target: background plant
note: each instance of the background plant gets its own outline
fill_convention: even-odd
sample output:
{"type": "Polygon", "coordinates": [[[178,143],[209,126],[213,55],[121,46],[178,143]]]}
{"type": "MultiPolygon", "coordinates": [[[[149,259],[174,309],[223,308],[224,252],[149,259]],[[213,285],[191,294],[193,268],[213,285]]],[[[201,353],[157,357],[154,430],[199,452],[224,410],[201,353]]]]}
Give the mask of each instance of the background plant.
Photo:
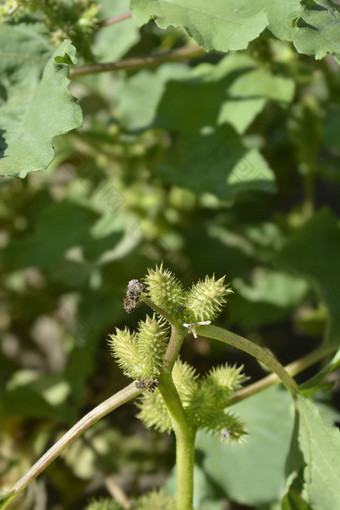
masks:
{"type": "MultiPolygon", "coordinates": [[[[284,364],[311,352],[323,341],[336,352],[339,341],[338,135],[339,99],[338,47],[339,7],[327,0],[272,2],[246,2],[214,2],[214,11],[189,17],[190,5],[164,10],[164,3],[134,2],[101,2],[77,43],[71,29],[56,41],[50,26],[51,11],[34,8],[11,13],[12,3],[3,2],[6,16],[1,27],[1,152],[2,193],[1,212],[2,277],[1,284],[1,470],[5,487],[9,487],[55,439],[89,409],[125,385],[120,371],[113,369],[104,340],[114,325],[135,327],[144,316],[142,309],[127,317],[120,303],[128,280],[142,276],[146,268],[163,259],[187,286],[207,274],[226,275],[234,291],[218,323],[272,350],[284,364]],[[90,74],[67,81],[68,68],[76,53],[63,36],[71,39],[78,53],[78,69],[110,61],[115,72],[90,74]],[[131,6],[134,18],[100,28],[101,22],[129,12],[131,6]],[[152,69],[144,56],[167,53],[152,69]],[[185,48],[186,61],[168,62],[183,57],[178,48],[185,48]],[[82,108],[67,94],[67,86],[82,108]],[[52,141],[57,154],[53,162],[52,141]],[[85,53],[79,41],[90,49],[85,53]]],[[[310,489],[301,463],[290,491],[284,468],[294,427],[289,394],[277,387],[235,404],[235,410],[249,425],[249,440],[241,448],[231,444],[226,457],[216,440],[199,433],[196,464],[199,491],[195,502],[223,505],[224,499],[258,508],[275,508],[279,501],[292,505],[301,493],[313,508],[327,507],[323,485],[310,489]],[[260,468],[255,460],[260,453],[266,460],[260,468]],[[238,462],[243,470],[227,469],[238,462]],[[276,429],[275,438],[267,432],[276,429]]],[[[92,494],[105,496],[109,473],[124,473],[118,480],[131,495],[160,484],[168,475],[174,460],[166,437],[143,433],[130,407],[99,423],[34,485],[19,508],[30,508],[46,498],[48,508],[81,508],[92,494]]],[[[219,343],[208,343],[201,337],[195,342],[184,343],[183,358],[203,373],[224,361],[244,363],[253,381],[265,375],[259,364],[219,343]]],[[[326,384],[321,376],[314,380],[310,391],[323,416],[336,421],[337,392],[314,391],[326,384]]],[[[83,7],[81,2],[69,2],[77,14],[83,7]]],[[[308,459],[308,450],[301,436],[300,446],[308,459]]],[[[337,376],[325,372],[327,384],[337,376]]],[[[306,408],[310,423],[315,413],[306,408]]],[[[337,367],[336,356],[329,371],[337,367]]]]}

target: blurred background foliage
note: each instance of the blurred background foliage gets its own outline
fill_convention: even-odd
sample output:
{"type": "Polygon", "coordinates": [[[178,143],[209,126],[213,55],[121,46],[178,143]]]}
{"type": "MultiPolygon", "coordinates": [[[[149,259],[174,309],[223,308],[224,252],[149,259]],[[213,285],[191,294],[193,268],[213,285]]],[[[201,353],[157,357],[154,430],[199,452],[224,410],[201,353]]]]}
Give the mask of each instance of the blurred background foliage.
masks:
{"type": "MultiPolygon", "coordinates": [[[[82,127],[54,140],[56,156],[45,172],[30,172],[24,179],[5,177],[1,179],[0,226],[1,263],[0,298],[0,474],[4,487],[9,487],[73,422],[128,382],[111,359],[105,339],[115,326],[134,326],[145,313],[144,307],[128,317],[121,304],[128,280],[144,276],[147,267],[163,261],[188,285],[206,274],[226,275],[234,291],[219,324],[271,349],[284,365],[316,348],[325,336],[331,344],[339,343],[340,331],[339,143],[340,79],[337,64],[331,55],[319,61],[297,53],[291,42],[276,39],[266,30],[242,52],[212,53],[182,62],[166,62],[156,68],[84,76],[71,81],[70,92],[77,97],[84,116],[82,127]]],[[[107,495],[112,480],[122,486],[131,497],[167,482],[171,491],[174,454],[172,438],[145,430],[135,417],[134,405],[126,405],[96,425],[64,453],[12,508],[23,510],[66,510],[83,508],[92,496],[107,495]]],[[[246,444],[223,447],[209,436],[199,435],[196,472],[196,500],[206,509],[241,509],[276,510],[285,489],[285,462],[294,425],[288,396],[281,388],[273,388],[236,405],[253,433],[246,444]]],[[[180,28],[160,29],[152,20],[139,29],[131,18],[89,34],[85,42],[70,31],[83,63],[114,61],[122,58],[139,57],[191,44],[190,37],[180,28]]],[[[234,350],[202,338],[184,343],[183,356],[204,373],[209,367],[226,361],[244,363],[252,382],[265,375],[262,365],[234,350]]],[[[44,42],[41,51],[51,55],[58,38],[37,11],[24,20],[28,27],[39,24],[44,42]]],[[[337,420],[340,396],[336,384],[331,394],[317,394],[320,410],[333,422],[337,420]]],[[[127,0],[103,1],[91,15],[99,20],[124,13],[130,8],[127,0]]],[[[301,381],[316,373],[313,369],[299,377],[301,381]]]]}

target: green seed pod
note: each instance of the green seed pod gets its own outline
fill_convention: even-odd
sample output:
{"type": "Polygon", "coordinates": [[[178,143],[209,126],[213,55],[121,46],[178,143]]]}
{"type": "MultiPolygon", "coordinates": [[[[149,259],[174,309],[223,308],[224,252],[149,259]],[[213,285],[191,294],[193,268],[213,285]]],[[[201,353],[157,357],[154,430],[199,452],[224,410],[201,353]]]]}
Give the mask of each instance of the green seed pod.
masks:
{"type": "Polygon", "coordinates": [[[164,323],[156,319],[154,314],[153,318],[147,316],[145,321],[141,321],[139,324],[139,328],[136,336],[137,340],[137,346],[139,358],[141,363],[140,368],[141,378],[146,379],[157,376],[161,367],[168,342],[168,332],[164,323]]]}
{"type": "Polygon", "coordinates": [[[213,390],[215,403],[217,407],[225,407],[234,393],[241,388],[242,384],[249,379],[242,371],[244,366],[236,367],[227,364],[223,366],[213,367],[202,382],[202,386],[206,388],[210,388],[213,390]]]}
{"type": "Polygon", "coordinates": [[[183,313],[187,323],[193,323],[203,321],[213,321],[220,313],[224,304],[227,302],[226,297],[229,294],[233,292],[224,282],[225,276],[216,281],[214,276],[210,279],[207,275],[205,279],[206,280],[195,283],[187,294],[185,301],[186,308],[183,313]]]}
{"type": "Polygon", "coordinates": [[[159,391],[155,391],[153,395],[148,392],[143,393],[140,399],[136,404],[139,410],[137,417],[143,422],[146,427],[161,432],[166,432],[170,434],[172,430],[172,424],[171,419],[163,398],[159,391]]]}
{"type": "MultiPolygon", "coordinates": [[[[243,367],[238,367],[226,365],[212,368],[207,376],[202,379],[198,382],[198,388],[193,394],[188,407],[187,412],[191,422],[196,429],[209,428],[212,421],[212,417],[218,415],[221,420],[224,416],[223,411],[231,397],[241,386],[241,384],[248,378],[241,372],[243,367]]],[[[221,428],[224,423],[222,419],[221,424],[221,428]]],[[[219,424],[217,418],[214,420],[219,424]]],[[[213,429],[217,428],[215,423],[213,429]]]]}
{"type": "Polygon", "coordinates": [[[136,510],[176,510],[176,504],[175,500],[171,497],[166,495],[163,491],[154,491],[143,496],[137,500],[136,510]]]}
{"type": "Polygon", "coordinates": [[[184,306],[184,299],[185,293],[182,285],[172,273],[168,270],[163,269],[163,265],[162,264],[154,270],[148,268],[148,273],[144,280],[144,283],[147,290],[148,297],[157,305],[162,308],[167,312],[175,317],[178,316],[178,311],[183,304],[184,306]]]}
{"type": "MultiPolygon", "coordinates": [[[[143,393],[141,398],[137,405],[140,411],[138,416],[148,428],[152,428],[161,432],[165,432],[170,433],[173,429],[170,415],[165,404],[162,396],[160,392],[156,391],[153,395],[148,392],[143,393]]],[[[173,380],[185,409],[188,406],[197,388],[197,375],[194,368],[177,358],[173,371],[173,380]]]]}
{"type": "Polygon", "coordinates": [[[108,340],[112,355],[113,355],[119,365],[129,377],[136,379],[141,379],[141,362],[137,346],[136,335],[132,333],[126,328],[123,331],[117,328],[115,334],[109,335],[109,340],[108,340]]]}
{"type": "Polygon", "coordinates": [[[228,412],[226,413],[221,409],[217,409],[211,413],[209,422],[206,426],[205,429],[215,434],[218,434],[219,438],[224,442],[237,441],[241,441],[247,433],[241,420],[236,416],[232,413],[228,412]]]}
{"type": "Polygon", "coordinates": [[[123,507],[117,503],[117,502],[112,499],[104,498],[106,499],[94,500],[86,507],[86,510],[123,510],[123,507]]]}
{"type": "Polygon", "coordinates": [[[184,409],[188,406],[190,402],[198,388],[198,376],[194,368],[187,363],[182,361],[178,358],[174,365],[173,372],[173,379],[177,390],[181,399],[184,409]]]}

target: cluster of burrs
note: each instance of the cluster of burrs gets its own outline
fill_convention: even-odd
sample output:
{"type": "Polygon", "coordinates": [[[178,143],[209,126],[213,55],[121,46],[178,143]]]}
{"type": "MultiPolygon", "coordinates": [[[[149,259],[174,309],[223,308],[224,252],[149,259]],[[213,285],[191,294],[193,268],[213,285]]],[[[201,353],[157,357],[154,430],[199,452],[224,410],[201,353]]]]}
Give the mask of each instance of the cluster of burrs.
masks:
{"type": "MultiPolygon", "coordinates": [[[[137,331],[131,332],[126,328],[122,330],[118,329],[111,335],[109,340],[112,352],[118,363],[126,375],[136,380],[136,387],[145,390],[138,404],[140,418],[149,427],[168,432],[172,430],[171,417],[161,394],[157,389],[159,376],[162,370],[164,357],[169,343],[170,323],[186,329],[196,337],[196,326],[209,324],[220,314],[232,290],[225,283],[225,278],[208,277],[192,285],[187,291],[173,273],[161,266],[149,270],[145,278],[141,281],[134,279],[129,282],[124,303],[125,310],[130,313],[143,301],[150,305],[155,305],[156,313],[139,322],[137,331]]],[[[204,377],[199,377],[194,368],[177,358],[173,368],[172,377],[191,427],[195,430],[207,429],[217,433],[222,440],[240,439],[245,433],[242,422],[231,413],[226,413],[224,409],[234,394],[247,378],[242,372],[242,368],[232,367],[227,365],[214,368],[204,377]]]]}

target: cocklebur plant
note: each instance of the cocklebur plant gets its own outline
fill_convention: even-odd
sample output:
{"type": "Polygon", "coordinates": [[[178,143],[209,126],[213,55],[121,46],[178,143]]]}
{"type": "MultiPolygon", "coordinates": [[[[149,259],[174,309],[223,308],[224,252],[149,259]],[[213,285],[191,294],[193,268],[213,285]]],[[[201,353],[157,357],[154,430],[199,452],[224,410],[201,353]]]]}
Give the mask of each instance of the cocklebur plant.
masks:
{"type": "MultiPolygon", "coordinates": [[[[139,510],[193,510],[193,482],[195,437],[198,430],[204,429],[218,436],[222,442],[242,441],[246,434],[246,427],[239,418],[226,409],[247,378],[242,371],[243,367],[231,366],[227,364],[214,367],[203,377],[199,377],[194,368],[180,359],[180,352],[184,338],[190,333],[222,341],[254,356],[278,376],[276,380],[272,378],[268,384],[281,380],[294,396],[298,388],[294,380],[271,354],[248,340],[222,328],[211,325],[226,304],[228,296],[232,291],[223,278],[206,277],[187,290],[169,270],[161,266],[149,270],[143,281],[134,279],[129,282],[124,303],[125,310],[130,313],[143,303],[149,306],[153,312],[152,316],[147,315],[144,321],[140,321],[136,331],[130,332],[127,328],[117,329],[109,337],[108,341],[113,356],[126,375],[132,378],[133,382],[100,404],[86,415],[52,446],[14,486],[12,490],[0,497],[0,510],[4,510],[62,451],[97,421],[118,407],[131,400],[137,398],[138,415],[147,427],[163,432],[174,433],[176,440],[176,493],[173,499],[162,492],[153,492],[139,499],[128,508],[139,510]]],[[[120,510],[120,504],[109,499],[90,502],[89,510],[120,510]]]]}
{"type": "Polygon", "coordinates": [[[231,290],[224,282],[224,277],[217,280],[213,276],[195,284],[187,291],[172,273],[162,265],[153,269],[149,269],[143,283],[133,279],[129,284],[125,303],[126,310],[130,312],[144,300],[158,314],[140,323],[136,333],[131,333],[127,330],[118,330],[110,337],[109,342],[113,355],[126,374],[137,381],[137,386],[145,389],[137,404],[140,411],[138,415],[146,426],[164,432],[174,432],[176,437],[177,463],[177,509],[182,510],[192,510],[194,440],[198,430],[205,429],[217,434],[222,441],[240,440],[246,433],[242,421],[232,414],[224,410],[229,400],[246,379],[239,368],[226,365],[212,369],[204,378],[199,378],[194,368],[180,360],[179,353],[184,338],[189,331],[196,335],[196,326],[206,325],[216,318],[221,311],[231,290]],[[171,328],[171,332],[166,330],[165,321],[171,328]]]}

